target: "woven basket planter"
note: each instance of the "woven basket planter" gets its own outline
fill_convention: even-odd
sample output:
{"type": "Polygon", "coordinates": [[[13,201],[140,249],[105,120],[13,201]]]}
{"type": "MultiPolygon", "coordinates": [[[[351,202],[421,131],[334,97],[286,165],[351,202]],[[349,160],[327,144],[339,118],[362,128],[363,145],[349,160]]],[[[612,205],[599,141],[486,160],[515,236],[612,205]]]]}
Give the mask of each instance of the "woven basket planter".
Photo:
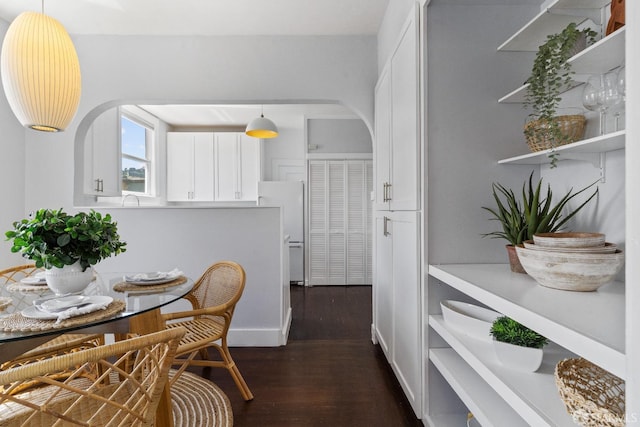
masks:
{"type": "Polygon", "coordinates": [[[539,120],[534,120],[526,123],[525,128],[525,134],[527,138],[527,143],[531,151],[535,152],[553,148],[583,139],[585,128],[585,116],[579,115],[566,115],[558,116],[553,119],[558,125],[560,131],[563,137],[560,141],[556,141],[549,129],[549,127],[539,120]]]}
{"type": "Polygon", "coordinates": [[[625,427],[625,400],[624,381],[601,368],[582,358],[574,358],[561,361],[557,364],[555,371],[555,380],[561,397],[569,413],[573,418],[575,422],[585,427],[625,427]]]}

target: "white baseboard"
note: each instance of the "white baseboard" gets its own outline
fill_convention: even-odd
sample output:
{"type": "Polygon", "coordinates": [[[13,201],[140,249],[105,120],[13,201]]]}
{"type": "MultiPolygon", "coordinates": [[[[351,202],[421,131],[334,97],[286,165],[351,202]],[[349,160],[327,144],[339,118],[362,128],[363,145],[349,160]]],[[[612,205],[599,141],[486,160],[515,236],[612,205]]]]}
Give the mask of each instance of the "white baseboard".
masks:
{"type": "Polygon", "coordinates": [[[292,319],[292,314],[291,309],[288,309],[284,327],[280,329],[275,328],[253,329],[231,328],[228,333],[228,347],[274,347],[286,345],[292,319]]]}

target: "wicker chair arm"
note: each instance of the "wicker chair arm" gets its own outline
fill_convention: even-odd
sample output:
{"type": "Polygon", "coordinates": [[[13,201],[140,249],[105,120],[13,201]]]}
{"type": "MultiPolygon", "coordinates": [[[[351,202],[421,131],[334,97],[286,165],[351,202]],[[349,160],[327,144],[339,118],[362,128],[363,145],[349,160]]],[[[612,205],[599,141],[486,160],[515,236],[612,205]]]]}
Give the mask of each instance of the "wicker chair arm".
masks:
{"type": "Polygon", "coordinates": [[[222,306],[211,307],[193,310],[166,313],[162,314],[163,319],[166,321],[198,316],[206,315],[219,316],[223,316],[226,312],[227,308],[226,305],[220,305],[222,306]]]}

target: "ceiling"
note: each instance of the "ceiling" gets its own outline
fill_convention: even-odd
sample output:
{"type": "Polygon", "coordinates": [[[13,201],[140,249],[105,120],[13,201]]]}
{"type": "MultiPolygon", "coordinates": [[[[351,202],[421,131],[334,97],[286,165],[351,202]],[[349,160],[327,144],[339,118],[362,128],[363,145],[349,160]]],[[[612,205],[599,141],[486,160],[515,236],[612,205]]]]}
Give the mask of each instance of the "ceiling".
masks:
{"type": "Polygon", "coordinates": [[[389,0],[0,0],[0,17],[9,22],[23,11],[42,11],[42,1],[44,1],[44,13],[60,21],[70,34],[164,35],[336,35],[377,34],[389,0]]]}
{"type": "MultiPolygon", "coordinates": [[[[44,13],[60,21],[71,35],[166,35],[170,36],[265,35],[375,35],[378,31],[389,0],[44,0],[44,13]]],[[[260,114],[261,105],[235,105],[231,106],[209,105],[170,105],[166,106],[144,106],[148,111],[172,125],[189,127],[246,125],[250,120],[260,114]]],[[[353,112],[339,105],[319,105],[271,105],[265,107],[265,115],[273,120],[281,129],[290,126],[299,127],[303,116],[353,116],[353,112]]],[[[42,11],[42,0],[0,0],[0,18],[10,22],[23,11],[42,11]]]]}

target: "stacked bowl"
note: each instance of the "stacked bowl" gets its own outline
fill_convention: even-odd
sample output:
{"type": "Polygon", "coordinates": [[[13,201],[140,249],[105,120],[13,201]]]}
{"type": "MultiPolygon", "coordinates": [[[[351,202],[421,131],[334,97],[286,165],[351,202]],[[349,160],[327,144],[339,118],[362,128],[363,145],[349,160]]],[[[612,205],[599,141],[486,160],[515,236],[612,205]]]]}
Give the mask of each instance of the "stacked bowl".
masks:
{"type": "Polygon", "coordinates": [[[574,291],[594,291],[601,286],[614,280],[624,263],[624,256],[622,251],[618,249],[616,245],[605,241],[605,235],[601,233],[570,232],[572,233],[544,233],[533,235],[533,241],[525,241],[522,247],[516,247],[517,254],[525,271],[541,285],[550,288],[574,291]]]}

